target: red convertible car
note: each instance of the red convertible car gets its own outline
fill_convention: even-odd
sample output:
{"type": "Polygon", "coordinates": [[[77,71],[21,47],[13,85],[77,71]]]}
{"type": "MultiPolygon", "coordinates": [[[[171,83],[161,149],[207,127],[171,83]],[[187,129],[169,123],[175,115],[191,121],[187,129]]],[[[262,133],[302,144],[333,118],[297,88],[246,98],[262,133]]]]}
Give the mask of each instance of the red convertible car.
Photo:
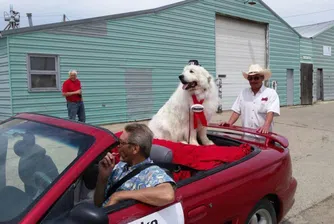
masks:
{"type": "MultiPolygon", "coordinates": [[[[123,201],[113,206],[101,208],[95,207],[92,200],[98,172],[97,165],[106,153],[114,149],[119,143],[116,135],[103,128],[69,120],[32,113],[22,113],[2,122],[0,128],[0,223],[21,223],[25,224],[46,223],[90,223],[94,224],[111,223],[154,224],[170,223],[175,224],[184,223],[237,224],[270,223],[274,224],[280,222],[293,205],[297,183],[292,174],[291,160],[288,147],[288,141],[283,137],[272,133],[268,134],[258,134],[253,130],[234,126],[228,127],[211,124],[207,136],[218,146],[238,146],[246,143],[251,146],[251,152],[239,160],[219,165],[209,170],[194,172],[187,178],[177,181],[177,185],[174,202],[164,207],[157,207],[148,205],[132,200],[123,201]]],[[[167,156],[159,157],[155,155],[154,162],[172,163],[172,159],[167,156]]],[[[168,150],[165,146],[153,150],[168,150]]]]}

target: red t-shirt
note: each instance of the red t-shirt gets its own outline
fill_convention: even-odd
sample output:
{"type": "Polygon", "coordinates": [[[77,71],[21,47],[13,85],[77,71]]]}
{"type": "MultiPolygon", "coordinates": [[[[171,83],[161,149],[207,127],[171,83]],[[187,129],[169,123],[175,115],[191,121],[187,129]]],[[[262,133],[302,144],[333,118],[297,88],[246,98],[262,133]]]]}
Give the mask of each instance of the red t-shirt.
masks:
{"type": "MultiPolygon", "coordinates": [[[[78,90],[81,89],[81,83],[78,78],[74,81],[70,80],[72,79],[67,79],[63,84],[62,92],[64,93],[69,92],[73,92],[78,90]]],[[[73,102],[77,102],[82,100],[82,99],[81,95],[77,94],[69,96],[66,97],[67,102],[68,101],[73,102]]]]}

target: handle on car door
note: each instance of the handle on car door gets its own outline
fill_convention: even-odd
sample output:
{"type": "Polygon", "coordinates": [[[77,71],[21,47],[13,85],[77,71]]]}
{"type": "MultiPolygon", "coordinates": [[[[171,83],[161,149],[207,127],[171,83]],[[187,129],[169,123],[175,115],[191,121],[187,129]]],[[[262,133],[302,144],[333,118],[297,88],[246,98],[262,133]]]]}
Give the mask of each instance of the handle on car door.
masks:
{"type": "Polygon", "coordinates": [[[203,205],[200,206],[195,208],[189,211],[188,214],[189,222],[192,223],[196,222],[200,220],[206,216],[207,216],[208,212],[207,211],[208,209],[209,208],[203,205]]]}

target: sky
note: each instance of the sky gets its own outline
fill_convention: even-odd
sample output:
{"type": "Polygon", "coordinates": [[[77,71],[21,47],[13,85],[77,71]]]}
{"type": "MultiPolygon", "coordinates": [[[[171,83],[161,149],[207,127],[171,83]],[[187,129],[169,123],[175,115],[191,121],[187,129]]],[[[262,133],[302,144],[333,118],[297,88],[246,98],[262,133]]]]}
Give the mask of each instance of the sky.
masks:
{"type": "MultiPolygon", "coordinates": [[[[134,11],[153,8],[181,1],[179,0],[70,0],[0,0],[0,32],[4,29],[7,24],[4,20],[4,12],[10,12],[10,4],[12,4],[14,11],[20,12],[21,19],[20,27],[24,27],[28,26],[28,19],[25,13],[32,13],[33,25],[38,25],[50,23],[61,22],[65,13],[66,17],[66,20],[75,20],[114,14],[134,11]]],[[[265,3],[271,8],[281,17],[293,27],[298,26],[311,24],[334,20],[334,0],[264,0],[265,3]]],[[[234,0],[237,1],[244,1],[242,0],[234,0]]]]}

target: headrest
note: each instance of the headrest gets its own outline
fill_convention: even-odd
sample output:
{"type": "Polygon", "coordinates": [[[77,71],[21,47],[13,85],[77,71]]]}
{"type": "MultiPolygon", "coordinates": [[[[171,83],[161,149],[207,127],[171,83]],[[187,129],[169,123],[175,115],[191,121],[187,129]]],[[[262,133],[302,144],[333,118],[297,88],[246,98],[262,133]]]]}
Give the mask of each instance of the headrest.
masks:
{"type": "Polygon", "coordinates": [[[27,145],[31,146],[35,144],[35,136],[33,134],[29,133],[25,133],[23,136],[23,140],[27,145]]]}
{"type": "Polygon", "coordinates": [[[46,151],[45,149],[38,145],[34,144],[33,145],[29,144],[24,140],[20,140],[15,143],[13,148],[16,155],[20,157],[28,157],[32,155],[40,154],[41,155],[45,155],[46,151]]]}
{"type": "Polygon", "coordinates": [[[150,158],[155,162],[170,163],[172,162],[173,158],[173,154],[171,150],[166,147],[158,145],[153,144],[151,150],[150,154],[150,158]]]}

